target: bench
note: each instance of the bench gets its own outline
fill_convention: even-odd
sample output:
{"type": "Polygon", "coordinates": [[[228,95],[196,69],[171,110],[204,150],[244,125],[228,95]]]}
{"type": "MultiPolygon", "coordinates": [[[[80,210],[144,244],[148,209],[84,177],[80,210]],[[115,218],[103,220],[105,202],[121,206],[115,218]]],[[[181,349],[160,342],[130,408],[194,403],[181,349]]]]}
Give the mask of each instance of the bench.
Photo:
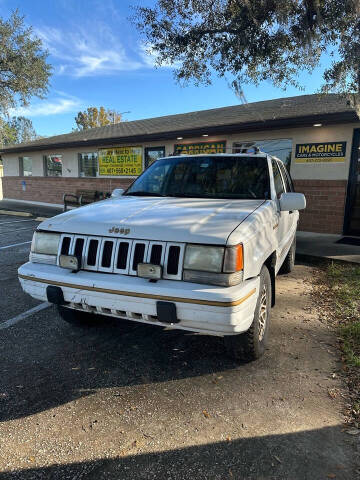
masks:
{"type": "Polygon", "coordinates": [[[85,205],[104,199],[108,196],[101,192],[94,190],[77,190],[75,194],[70,194],[64,193],[63,198],[63,205],[64,203],[63,211],[66,212],[69,206],[73,206],[77,207],[85,205]]]}

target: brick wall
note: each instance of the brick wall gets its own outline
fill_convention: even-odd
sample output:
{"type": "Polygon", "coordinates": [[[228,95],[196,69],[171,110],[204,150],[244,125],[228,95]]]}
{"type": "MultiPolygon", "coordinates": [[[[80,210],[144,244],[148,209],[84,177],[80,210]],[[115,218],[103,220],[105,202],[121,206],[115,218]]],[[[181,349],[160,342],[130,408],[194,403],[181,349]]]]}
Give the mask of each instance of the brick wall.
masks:
{"type": "Polygon", "coordinates": [[[75,193],[77,189],[82,189],[97,190],[103,192],[111,192],[115,188],[127,188],[133,180],[131,179],[92,178],[53,177],[13,177],[9,176],[2,178],[3,182],[3,194],[4,198],[43,202],[47,203],[62,204],[64,193],[75,193]],[[22,181],[26,181],[26,191],[22,190],[22,181]]]}
{"type": "Polygon", "coordinates": [[[305,194],[307,202],[307,207],[304,211],[300,212],[300,219],[299,230],[324,233],[342,234],[343,228],[347,184],[347,180],[294,180],[295,188],[296,191],[305,194]]]}

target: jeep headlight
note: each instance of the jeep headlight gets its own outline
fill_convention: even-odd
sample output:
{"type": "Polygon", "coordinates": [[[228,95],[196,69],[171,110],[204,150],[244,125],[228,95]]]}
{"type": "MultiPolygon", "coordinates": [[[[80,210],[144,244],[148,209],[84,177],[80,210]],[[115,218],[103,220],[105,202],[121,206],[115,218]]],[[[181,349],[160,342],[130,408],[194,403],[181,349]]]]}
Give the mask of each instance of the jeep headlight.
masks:
{"type": "Polygon", "coordinates": [[[56,264],[57,257],[59,244],[61,235],[56,233],[40,232],[35,232],[33,236],[31,247],[30,260],[32,262],[37,263],[56,264]]]}
{"type": "Polygon", "coordinates": [[[184,262],[184,268],[187,269],[203,271],[214,272],[221,272],[222,268],[224,252],[224,247],[209,246],[191,245],[187,245],[186,250],[184,262]]]}
{"type": "Polygon", "coordinates": [[[187,245],[185,254],[183,280],[198,283],[226,286],[232,286],[240,283],[243,279],[243,245],[241,244],[231,247],[220,247],[208,245],[187,245]]]}

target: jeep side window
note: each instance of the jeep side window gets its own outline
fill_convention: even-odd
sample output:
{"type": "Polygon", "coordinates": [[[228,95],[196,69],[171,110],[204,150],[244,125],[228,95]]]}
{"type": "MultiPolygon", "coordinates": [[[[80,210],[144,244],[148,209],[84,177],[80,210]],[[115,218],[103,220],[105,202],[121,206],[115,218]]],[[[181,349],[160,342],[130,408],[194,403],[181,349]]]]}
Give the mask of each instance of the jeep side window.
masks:
{"type": "Polygon", "coordinates": [[[280,198],[281,194],[285,192],[284,184],[282,178],[279,168],[278,164],[277,164],[276,160],[272,159],[272,165],[274,181],[275,189],[277,197],[278,198],[280,198]]]}
{"type": "Polygon", "coordinates": [[[286,188],[286,192],[294,192],[294,189],[292,181],[290,176],[287,170],[282,162],[278,162],[278,164],[280,168],[286,188]]]}

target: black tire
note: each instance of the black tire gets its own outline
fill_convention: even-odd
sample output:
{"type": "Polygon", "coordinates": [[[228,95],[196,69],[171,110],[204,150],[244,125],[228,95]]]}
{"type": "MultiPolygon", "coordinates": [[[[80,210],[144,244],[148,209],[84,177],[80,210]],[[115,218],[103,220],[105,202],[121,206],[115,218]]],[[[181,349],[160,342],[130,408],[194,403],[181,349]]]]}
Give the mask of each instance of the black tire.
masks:
{"type": "Polygon", "coordinates": [[[264,354],[268,341],[270,320],[271,302],[271,280],[269,272],[266,266],[263,266],[260,273],[260,289],[254,315],[254,320],[249,330],[242,334],[229,336],[224,337],[225,345],[228,353],[234,360],[247,362],[255,360],[259,358],[264,354]]]}
{"type": "Polygon", "coordinates": [[[295,237],[294,240],[284,261],[279,271],[280,274],[286,274],[291,273],[294,267],[295,263],[296,242],[296,241],[295,237]]]}
{"type": "Polygon", "coordinates": [[[62,306],[58,306],[58,312],[61,318],[68,323],[75,326],[80,327],[92,327],[100,325],[103,318],[102,316],[95,314],[76,310],[68,308],[62,306]]]}

